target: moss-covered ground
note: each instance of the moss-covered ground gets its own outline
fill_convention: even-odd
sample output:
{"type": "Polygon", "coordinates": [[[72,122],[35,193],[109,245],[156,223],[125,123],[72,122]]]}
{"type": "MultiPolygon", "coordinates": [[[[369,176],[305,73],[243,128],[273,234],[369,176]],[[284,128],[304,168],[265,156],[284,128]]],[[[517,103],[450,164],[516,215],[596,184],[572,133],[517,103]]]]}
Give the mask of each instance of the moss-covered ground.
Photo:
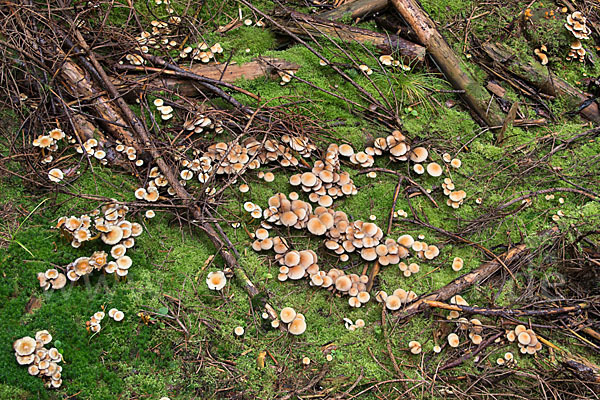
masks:
{"type": "MultiPolygon", "coordinates": [[[[103,247],[95,242],[74,250],[52,226],[61,215],[79,215],[93,210],[101,204],[79,197],[32,189],[16,176],[0,172],[0,206],[10,205],[19,210],[13,221],[0,221],[0,227],[8,238],[0,254],[0,399],[157,399],[164,395],[174,399],[211,398],[275,398],[303,385],[326,368],[320,385],[332,395],[343,392],[361,376],[359,389],[396,377],[385,342],[389,340],[394,356],[406,377],[420,383],[424,355],[432,366],[462,354],[450,349],[434,355],[434,331],[440,328],[436,314],[413,317],[407,324],[389,324],[385,336],[381,324],[381,306],[373,302],[359,309],[349,308],[347,300],[308,286],[306,281],[279,283],[272,256],[253,252],[245,229],[222,225],[242,256],[239,262],[260,291],[269,294],[271,304],[277,309],[290,305],[305,314],[308,325],[307,333],[294,338],[270,327],[235,280],[230,280],[221,294],[208,289],[204,281],[209,271],[224,268],[218,255],[208,266],[205,262],[218,252],[203,234],[161,210],[154,219],[145,219],[143,209],[136,209],[133,218],[146,228],[131,254],[134,262],[126,281],[116,281],[113,276],[97,276],[59,291],[43,292],[35,278],[37,273],[103,247]],[[49,329],[64,357],[63,388],[49,391],[14,360],[12,341],[41,329],[49,329]],[[96,336],[86,332],[85,321],[102,307],[123,309],[126,316],[122,323],[108,322],[96,336]],[[364,319],[366,326],[353,332],[344,328],[343,318],[364,319]],[[414,356],[407,352],[409,340],[421,340],[424,354],[414,356]],[[267,351],[264,369],[256,367],[260,352],[267,351]],[[232,335],[236,326],[246,327],[242,339],[232,335]],[[148,311],[153,318],[146,324],[137,314],[148,311]],[[302,365],[302,357],[310,357],[310,366],[302,365]]],[[[457,210],[447,207],[436,178],[415,175],[405,164],[391,162],[380,156],[377,166],[401,170],[431,190],[440,207],[436,208],[422,195],[408,201],[402,193],[395,207],[413,217],[411,207],[430,224],[454,233],[468,222],[525,191],[568,186],[553,171],[598,192],[600,141],[579,142],[543,161],[543,165],[523,174],[525,157],[533,164],[556,144],[588,128],[578,117],[563,117],[560,100],[552,105],[559,121],[537,128],[508,128],[503,146],[495,146],[492,132],[479,128],[454,94],[434,91],[449,88],[439,76],[416,69],[387,76],[377,69],[372,81],[405,98],[397,104],[406,136],[430,148],[433,161],[440,162],[445,151],[462,159],[462,167],[448,172],[458,187],[469,193],[466,203],[457,210]],[[459,104],[451,108],[445,106],[447,99],[459,104]]],[[[571,193],[557,193],[552,201],[538,196],[530,207],[469,233],[468,239],[500,254],[506,244],[523,242],[535,249],[544,239],[535,234],[556,226],[564,230],[576,224],[582,231],[600,224],[600,205],[589,198],[571,193]],[[560,209],[566,216],[559,221],[551,219],[560,209]]],[[[280,49],[280,40],[266,28],[242,26],[225,34],[207,33],[204,41],[218,41],[235,62],[243,62],[258,56],[274,56],[302,65],[296,76],[360,102],[354,89],[300,44],[280,49]]],[[[238,81],[238,85],[261,96],[263,100],[284,103],[293,99],[311,99],[302,110],[324,122],[344,122],[328,129],[335,137],[363,149],[367,137],[387,136],[388,130],[367,121],[340,100],[295,81],[282,87],[277,80],[238,81]]],[[[421,294],[437,289],[463,273],[478,267],[486,257],[476,248],[454,243],[433,231],[397,221],[392,226],[392,238],[405,233],[425,235],[426,242],[439,245],[442,254],[432,262],[421,264],[421,272],[406,279],[396,267],[383,268],[375,288],[390,292],[399,287],[421,294]],[[453,257],[463,257],[466,267],[458,273],[449,268],[453,257]]],[[[373,214],[381,228],[386,228],[397,178],[382,174],[370,179],[348,164],[341,167],[350,172],[359,190],[358,195],[336,201],[335,206],[355,219],[367,219],[373,214]]],[[[541,278],[554,272],[537,259],[517,274],[518,286],[509,279],[500,287],[494,280],[462,294],[470,303],[489,306],[512,306],[532,274],[541,278]]],[[[94,171],[85,170],[70,191],[134,201],[135,178],[95,164],[94,171]]],[[[293,190],[288,181],[291,172],[279,169],[274,182],[267,183],[249,174],[250,192],[243,194],[232,187],[227,207],[251,232],[258,224],[245,215],[240,205],[249,200],[264,206],[271,194],[293,190]]],[[[421,3],[441,26],[469,17],[477,1],[426,0],[421,3]]],[[[512,1],[510,6],[473,21],[471,29],[479,36],[510,22],[526,3],[512,1]]],[[[556,72],[576,86],[587,76],[597,75],[599,66],[568,64],[557,60],[556,72]]],[[[297,238],[319,252],[325,269],[340,263],[324,253],[317,239],[297,238]]],[[[522,43],[524,57],[532,57],[533,44],[520,37],[510,37],[511,44],[522,43]]],[[[360,84],[374,92],[367,78],[348,67],[345,71],[360,84]]],[[[113,10],[114,24],[126,23],[129,13],[125,7],[113,10]]],[[[459,36],[447,35],[452,46],[463,56],[463,32],[459,36]]],[[[237,11],[237,6],[226,8],[215,23],[225,24],[237,11]]],[[[362,61],[376,67],[362,47],[349,46],[362,61]]],[[[573,344],[573,338],[547,332],[561,347],[573,344]]],[[[456,375],[478,372],[471,360],[456,370],[456,375]]],[[[365,265],[355,260],[342,266],[359,274],[365,265]]],[[[323,53],[335,60],[340,54],[325,41],[323,53]]],[[[416,390],[417,398],[441,398],[442,394],[416,390]]],[[[532,356],[517,356],[522,369],[531,364],[532,356]]],[[[145,2],[135,2],[140,15],[148,15],[145,2]]],[[[20,172],[18,163],[3,164],[14,172],[20,172]]],[[[9,144],[3,139],[0,149],[5,157],[9,144]]],[[[500,354],[507,348],[492,353],[489,364],[500,354]]],[[[508,98],[518,98],[507,85],[508,98]]],[[[185,1],[173,6],[184,12],[185,1]]],[[[244,15],[256,20],[247,9],[241,8],[244,15]]],[[[358,398],[377,398],[371,392],[358,398]]],[[[472,66],[478,78],[484,73],[472,66]]],[[[596,357],[582,349],[585,357],[596,357]]]]}

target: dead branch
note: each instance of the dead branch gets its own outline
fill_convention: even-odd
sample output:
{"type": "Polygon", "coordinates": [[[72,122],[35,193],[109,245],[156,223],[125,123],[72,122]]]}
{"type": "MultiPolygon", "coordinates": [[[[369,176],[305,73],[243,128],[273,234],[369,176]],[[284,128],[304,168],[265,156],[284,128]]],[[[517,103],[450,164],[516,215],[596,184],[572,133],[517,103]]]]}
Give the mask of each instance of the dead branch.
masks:
{"type": "Polygon", "coordinates": [[[275,20],[281,25],[285,26],[286,31],[279,30],[276,25],[274,29],[287,35],[288,31],[305,38],[313,36],[317,37],[324,36],[349,42],[357,42],[365,44],[370,43],[374,45],[382,52],[387,54],[398,53],[409,62],[423,62],[425,55],[425,48],[422,46],[399,37],[396,35],[388,35],[327,20],[294,11],[287,11],[275,17],[275,20]]]}
{"type": "Polygon", "coordinates": [[[487,316],[510,317],[535,316],[541,317],[552,316],[567,313],[577,313],[589,307],[589,303],[581,303],[574,306],[559,307],[546,309],[525,310],[513,309],[495,308],[475,307],[449,304],[438,301],[424,300],[425,303],[430,307],[435,308],[439,308],[447,310],[463,312],[471,314],[478,314],[487,316]]]}
{"type": "MultiPolygon", "coordinates": [[[[559,96],[567,100],[572,109],[577,109],[580,105],[591,97],[568,84],[567,82],[561,79],[554,74],[546,67],[535,61],[527,63],[520,62],[516,56],[501,45],[487,42],[481,45],[482,49],[491,61],[491,68],[507,72],[531,84],[543,93],[554,97],[559,96]]],[[[593,122],[600,122],[600,110],[596,102],[591,102],[588,106],[580,110],[581,115],[593,122]]]]}
{"type": "Polygon", "coordinates": [[[374,14],[385,9],[388,5],[388,0],[352,0],[338,7],[319,14],[319,17],[325,19],[332,21],[337,21],[349,16],[353,20],[364,17],[371,14],[374,14]]]}

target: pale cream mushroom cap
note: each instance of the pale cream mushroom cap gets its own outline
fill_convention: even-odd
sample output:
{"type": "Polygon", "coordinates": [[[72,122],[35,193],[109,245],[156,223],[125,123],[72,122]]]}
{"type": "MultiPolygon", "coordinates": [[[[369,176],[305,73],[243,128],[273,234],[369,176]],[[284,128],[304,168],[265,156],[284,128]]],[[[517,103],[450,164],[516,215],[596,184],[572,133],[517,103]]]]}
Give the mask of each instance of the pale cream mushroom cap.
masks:
{"type": "Polygon", "coordinates": [[[307,325],[304,318],[299,317],[297,316],[288,326],[288,330],[291,334],[295,335],[299,335],[305,332],[307,325]]]}
{"type": "Polygon", "coordinates": [[[28,336],[19,339],[14,342],[13,347],[17,355],[22,356],[26,356],[31,354],[35,351],[36,347],[36,340],[28,336]]]}
{"type": "Polygon", "coordinates": [[[115,225],[114,225],[109,228],[110,230],[107,232],[102,234],[101,237],[103,242],[109,245],[114,245],[118,243],[122,240],[123,236],[123,230],[119,227],[115,225]]]}
{"type": "Polygon", "coordinates": [[[435,163],[429,163],[426,168],[428,174],[434,177],[439,177],[441,174],[442,176],[443,171],[442,167],[438,164],[434,162],[435,163]]]}
{"type": "Polygon", "coordinates": [[[223,272],[224,271],[213,271],[208,274],[206,281],[207,284],[210,290],[221,290],[225,285],[227,280],[223,272]]]}
{"type": "Polygon", "coordinates": [[[280,312],[280,317],[281,321],[285,323],[289,323],[291,322],[296,318],[297,314],[295,310],[293,308],[289,307],[284,307],[280,312]]]}
{"type": "Polygon", "coordinates": [[[385,299],[386,307],[390,310],[398,310],[401,306],[402,303],[399,297],[394,295],[390,295],[385,299]]]}
{"type": "Polygon", "coordinates": [[[458,347],[460,343],[459,336],[454,333],[452,333],[448,335],[447,339],[450,346],[454,348],[458,347]]]}

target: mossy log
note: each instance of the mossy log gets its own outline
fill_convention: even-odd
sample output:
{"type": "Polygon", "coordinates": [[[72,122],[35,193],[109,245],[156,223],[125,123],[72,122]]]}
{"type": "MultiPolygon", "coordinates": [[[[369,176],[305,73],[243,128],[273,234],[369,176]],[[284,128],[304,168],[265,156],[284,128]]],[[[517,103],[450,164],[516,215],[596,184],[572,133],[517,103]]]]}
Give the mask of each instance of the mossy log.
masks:
{"type": "MultiPolygon", "coordinates": [[[[524,62],[520,60],[511,52],[498,44],[490,43],[484,43],[480,46],[492,62],[492,68],[506,71],[524,81],[528,82],[541,92],[548,95],[556,97],[560,97],[567,101],[568,106],[573,109],[577,109],[579,105],[591,97],[583,92],[575,88],[554,74],[545,66],[536,61],[524,62]]],[[[600,111],[597,103],[593,102],[579,112],[587,119],[594,122],[600,122],[600,111]]]]}
{"type": "Polygon", "coordinates": [[[349,17],[353,20],[357,18],[361,18],[367,15],[376,13],[386,8],[389,4],[388,0],[355,0],[346,3],[338,7],[319,14],[321,18],[333,21],[339,21],[349,17]]]}
{"type": "Polygon", "coordinates": [[[293,11],[279,12],[274,18],[277,22],[293,33],[304,38],[319,37],[327,36],[331,38],[348,42],[357,42],[365,44],[369,43],[375,45],[380,52],[387,54],[396,53],[405,59],[406,62],[423,62],[426,52],[425,47],[394,35],[384,34],[335,22],[293,11]]]}
{"type": "Polygon", "coordinates": [[[392,0],[392,3],[415,33],[419,40],[423,44],[442,72],[455,89],[465,91],[461,96],[475,114],[489,126],[502,126],[503,119],[500,108],[493,100],[491,96],[481,84],[476,81],[473,77],[461,68],[460,61],[454,52],[437,29],[433,21],[419,5],[416,0],[392,0]]]}

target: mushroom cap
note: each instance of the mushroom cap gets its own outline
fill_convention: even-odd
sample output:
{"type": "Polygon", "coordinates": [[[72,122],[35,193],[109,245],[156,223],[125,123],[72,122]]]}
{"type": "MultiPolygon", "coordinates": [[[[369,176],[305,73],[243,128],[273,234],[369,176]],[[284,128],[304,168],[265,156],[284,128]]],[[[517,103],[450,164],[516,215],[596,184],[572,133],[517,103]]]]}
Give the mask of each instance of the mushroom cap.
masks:
{"type": "Polygon", "coordinates": [[[123,236],[123,229],[118,226],[114,225],[110,227],[108,232],[102,234],[101,237],[103,242],[109,245],[114,245],[118,243],[122,240],[123,236]]]}
{"type": "Polygon", "coordinates": [[[16,358],[19,365],[28,365],[34,362],[35,358],[35,355],[33,354],[29,354],[31,355],[23,356],[16,355],[16,358]]]}
{"type": "Polygon", "coordinates": [[[471,336],[472,343],[476,345],[479,345],[482,341],[482,336],[479,335],[479,334],[475,334],[471,336]]]}
{"type": "Polygon", "coordinates": [[[364,260],[368,261],[372,261],[376,259],[377,255],[376,248],[372,247],[368,248],[363,248],[361,251],[361,256],[364,260]]]}
{"type": "Polygon", "coordinates": [[[294,267],[300,263],[300,255],[298,251],[290,251],[284,255],[284,262],[286,266],[290,267],[294,267]]]}
{"type": "Polygon", "coordinates": [[[452,167],[456,168],[460,168],[462,164],[461,160],[457,158],[453,158],[450,163],[452,167]]]}
{"type": "Polygon", "coordinates": [[[118,322],[122,321],[124,317],[124,313],[121,311],[116,311],[114,314],[113,319],[118,322]]]}
{"type": "Polygon", "coordinates": [[[386,307],[390,310],[397,310],[401,307],[402,303],[402,302],[398,296],[394,295],[390,295],[385,299],[386,307]]]}
{"type": "Polygon", "coordinates": [[[448,342],[451,347],[455,348],[459,346],[460,342],[458,335],[454,333],[450,333],[447,338],[448,342]]]}
{"type": "Polygon", "coordinates": [[[238,326],[234,328],[234,332],[236,336],[241,336],[243,335],[245,331],[243,327],[242,326],[238,326]]]}
{"type": "Polygon", "coordinates": [[[142,234],[143,230],[143,229],[142,225],[136,222],[133,222],[131,225],[131,236],[136,237],[142,234]]]}
{"type": "Polygon", "coordinates": [[[280,317],[281,321],[285,323],[289,323],[291,322],[296,318],[297,314],[295,310],[293,308],[289,307],[284,307],[280,312],[280,317]]]}
{"type": "Polygon", "coordinates": [[[327,230],[326,225],[317,217],[311,217],[308,222],[307,224],[307,228],[312,234],[317,235],[324,235],[327,230]]]}
{"type": "Polygon", "coordinates": [[[28,367],[28,373],[33,376],[34,376],[39,374],[39,367],[34,364],[33,364],[28,367]]]}
{"type": "Polygon", "coordinates": [[[358,293],[357,297],[359,301],[363,304],[367,303],[370,299],[370,294],[366,291],[362,291],[358,293]]]}
{"type": "Polygon", "coordinates": [[[523,332],[525,332],[527,329],[525,325],[517,325],[514,330],[514,332],[517,336],[518,335],[523,332]]]}
{"type": "Polygon", "coordinates": [[[339,144],[338,150],[341,155],[345,157],[350,157],[354,154],[354,150],[350,145],[346,144],[341,144],[340,146],[339,144]]]}
{"type": "Polygon", "coordinates": [[[529,345],[531,342],[531,337],[529,333],[525,331],[523,332],[521,332],[518,336],[518,340],[520,344],[525,345],[529,345]]]}
{"type": "Polygon", "coordinates": [[[298,216],[292,211],[287,211],[282,214],[281,213],[280,219],[281,223],[285,226],[291,226],[295,225],[298,221],[298,216]]]}
{"type": "Polygon", "coordinates": [[[61,273],[57,276],[57,278],[52,281],[52,288],[58,290],[58,289],[62,289],[66,284],[67,283],[67,279],[65,275],[61,273]]]}
{"type": "Polygon", "coordinates": [[[302,184],[301,174],[295,174],[290,177],[290,181],[289,181],[292,186],[298,186],[302,184]]]}
{"type": "Polygon", "coordinates": [[[442,175],[443,171],[442,167],[438,164],[434,162],[433,163],[429,163],[426,168],[428,174],[434,177],[438,177],[438,176],[442,175]]]}
{"type": "Polygon", "coordinates": [[[426,160],[428,156],[428,152],[426,148],[424,147],[417,147],[412,149],[410,157],[411,161],[412,161],[416,163],[421,163],[426,160]]]}
{"type": "Polygon", "coordinates": [[[306,322],[304,318],[299,317],[300,313],[288,326],[288,330],[291,334],[295,335],[299,335],[305,332],[305,331],[307,327],[306,322]]]}
{"type": "Polygon", "coordinates": [[[338,291],[345,292],[349,291],[352,286],[352,281],[350,277],[345,275],[344,276],[340,276],[336,279],[335,280],[335,286],[338,291]]]}
{"type": "Polygon", "coordinates": [[[226,279],[225,275],[223,271],[213,271],[208,274],[206,281],[207,284],[210,290],[220,290],[224,287],[226,283],[226,279]]]}
{"type": "Polygon", "coordinates": [[[51,342],[52,341],[52,337],[50,333],[46,330],[41,330],[36,332],[35,337],[36,340],[40,340],[43,344],[47,344],[51,342]]]}
{"type": "Polygon", "coordinates": [[[132,264],[132,260],[129,256],[125,255],[121,257],[117,259],[116,258],[116,263],[119,269],[126,269],[130,268],[132,264]]]}
{"type": "Polygon", "coordinates": [[[302,279],[306,273],[306,269],[300,265],[296,265],[296,266],[290,268],[287,274],[288,278],[295,280],[302,279]]]}
{"type": "Polygon", "coordinates": [[[301,175],[301,181],[302,185],[307,187],[311,187],[316,185],[318,180],[317,176],[311,172],[306,172],[301,175]]]}
{"type": "Polygon", "coordinates": [[[415,240],[412,236],[407,234],[408,235],[403,235],[398,238],[398,244],[408,249],[410,249],[415,242],[415,240]]]}
{"type": "Polygon", "coordinates": [[[114,318],[114,314],[119,310],[115,308],[111,308],[108,313],[108,314],[110,318],[114,318]]]}
{"type": "Polygon", "coordinates": [[[31,354],[35,351],[36,347],[36,340],[28,336],[23,337],[17,340],[13,343],[13,347],[17,355],[22,356],[27,356],[31,354]]]}

